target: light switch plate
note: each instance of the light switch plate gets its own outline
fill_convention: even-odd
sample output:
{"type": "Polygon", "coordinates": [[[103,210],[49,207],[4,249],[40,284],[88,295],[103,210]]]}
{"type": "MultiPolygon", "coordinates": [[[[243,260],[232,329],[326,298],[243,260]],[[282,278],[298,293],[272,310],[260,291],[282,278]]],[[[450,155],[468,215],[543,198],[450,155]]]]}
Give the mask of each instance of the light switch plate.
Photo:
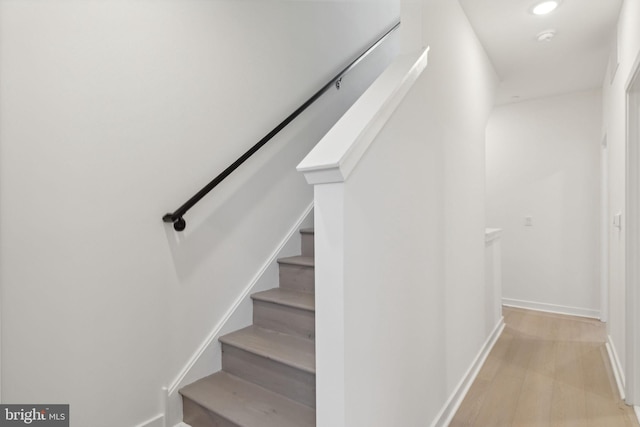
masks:
{"type": "Polygon", "coordinates": [[[622,218],[622,213],[616,213],[618,214],[614,215],[613,224],[615,228],[621,229],[622,227],[622,221],[621,216],[622,218]]]}

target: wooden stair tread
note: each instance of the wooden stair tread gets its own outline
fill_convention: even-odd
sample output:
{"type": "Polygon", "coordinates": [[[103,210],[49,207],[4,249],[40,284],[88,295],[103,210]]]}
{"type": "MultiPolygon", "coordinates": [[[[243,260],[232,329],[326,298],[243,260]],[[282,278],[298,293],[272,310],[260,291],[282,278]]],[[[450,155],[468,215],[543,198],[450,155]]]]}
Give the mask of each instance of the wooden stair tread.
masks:
{"type": "Polygon", "coordinates": [[[289,399],[281,395],[221,371],[204,378],[181,389],[179,393],[210,411],[215,413],[231,422],[243,427],[310,427],[315,426],[315,410],[302,404],[289,399]]]}
{"type": "Polygon", "coordinates": [[[294,256],[292,257],[287,257],[278,259],[278,264],[284,264],[300,266],[305,267],[315,267],[315,258],[306,256],[294,256]]]}
{"type": "Polygon", "coordinates": [[[265,329],[253,325],[221,337],[220,342],[246,351],[284,364],[301,370],[307,372],[315,374],[315,342],[294,336],[265,329]]]}
{"type": "Polygon", "coordinates": [[[276,288],[265,291],[256,293],[250,296],[255,300],[273,303],[309,311],[315,311],[315,298],[314,294],[306,292],[301,292],[280,288],[276,288]]]}

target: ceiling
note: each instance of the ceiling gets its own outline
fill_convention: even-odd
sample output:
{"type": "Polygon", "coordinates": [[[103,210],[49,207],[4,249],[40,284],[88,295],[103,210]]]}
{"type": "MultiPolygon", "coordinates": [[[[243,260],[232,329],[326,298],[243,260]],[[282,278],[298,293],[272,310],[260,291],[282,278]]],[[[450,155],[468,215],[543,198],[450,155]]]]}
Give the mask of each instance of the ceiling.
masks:
{"type": "Polygon", "coordinates": [[[530,11],[539,1],[534,0],[459,0],[494,66],[501,80],[497,95],[497,105],[540,97],[601,87],[614,43],[615,28],[623,0],[563,0],[556,10],[546,16],[536,16],[530,11]],[[556,29],[556,36],[551,42],[538,42],[536,36],[546,29],[556,29]]]}

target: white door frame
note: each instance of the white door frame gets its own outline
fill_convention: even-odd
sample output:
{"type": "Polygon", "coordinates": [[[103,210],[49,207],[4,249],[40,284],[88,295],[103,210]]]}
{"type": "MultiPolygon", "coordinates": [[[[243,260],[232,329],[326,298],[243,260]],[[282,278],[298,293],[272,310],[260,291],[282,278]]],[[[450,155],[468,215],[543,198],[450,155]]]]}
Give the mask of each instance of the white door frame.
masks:
{"type": "Polygon", "coordinates": [[[601,287],[600,310],[600,320],[607,323],[609,312],[609,232],[610,228],[609,213],[609,194],[608,187],[609,183],[608,170],[608,145],[606,133],[602,141],[601,152],[601,246],[601,266],[600,283],[601,287]]]}
{"type": "Polygon", "coordinates": [[[634,64],[631,75],[626,86],[626,188],[625,267],[625,320],[626,341],[625,362],[625,391],[627,404],[640,405],[640,350],[640,284],[640,53],[634,64]]]}

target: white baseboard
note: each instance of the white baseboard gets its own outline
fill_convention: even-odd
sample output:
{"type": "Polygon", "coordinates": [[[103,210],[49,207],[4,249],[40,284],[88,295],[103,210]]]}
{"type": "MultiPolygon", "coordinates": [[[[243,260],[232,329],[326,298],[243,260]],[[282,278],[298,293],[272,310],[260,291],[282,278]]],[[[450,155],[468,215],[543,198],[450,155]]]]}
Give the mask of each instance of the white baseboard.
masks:
{"type": "Polygon", "coordinates": [[[181,400],[178,390],[182,387],[198,379],[211,374],[218,370],[221,363],[221,354],[219,347],[218,338],[222,335],[236,329],[250,325],[252,321],[252,309],[245,309],[251,306],[250,295],[260,288],[276,287],[278,283],[263,283],[269,269],[277,269],[277,259],[283,256],[293,255],[299,253],[300,247],[298,243],[294,249],[292,243],[298,241],[293,239],[298,235],[300,229],[312,224],[308,223],[313,207],[313,201],[290,229],[257,273],[205,339],[174,380],[166,390],[165,413],[167,425],[179,425],[182,418],[182,409],[181,400]]]}
{"type": "Polygon", "coordinates": [[[443,427],[448,426],[456,413],[489,354],[505,327],[504,319],[502,316],[487,339],[469,368],[440,412],[431,425],[431,427],[443,427]]]}
{"type": "Polygon", "coordinates": [[[504,306],[527,309],[545,312],[568,315],[600,319],[600,311],[598,310],[575,307],[558,305],[554,304],[536,302],[520,300],[507,298],[503,298],[502,301],[504,306]]]}
{"type": "Polygon", "coordinates": [[[165,419],[164,414],[160,414],[155,417],[147,421],[142,423],[135,427],[165,427],[165,419]]]}
{"type": "Polygon", "coordinates": [[[639,423],[640,423],[640,406],[634,406],[634,410],[639,423]]]}
{"type": "Polygon", "coordinates": [[[621,399],[625,401],[625,380],[624,371],[620,362],[616,348],[610,335],[608,335],[606,345],[607,352],[611,365],[621,399]]]}

